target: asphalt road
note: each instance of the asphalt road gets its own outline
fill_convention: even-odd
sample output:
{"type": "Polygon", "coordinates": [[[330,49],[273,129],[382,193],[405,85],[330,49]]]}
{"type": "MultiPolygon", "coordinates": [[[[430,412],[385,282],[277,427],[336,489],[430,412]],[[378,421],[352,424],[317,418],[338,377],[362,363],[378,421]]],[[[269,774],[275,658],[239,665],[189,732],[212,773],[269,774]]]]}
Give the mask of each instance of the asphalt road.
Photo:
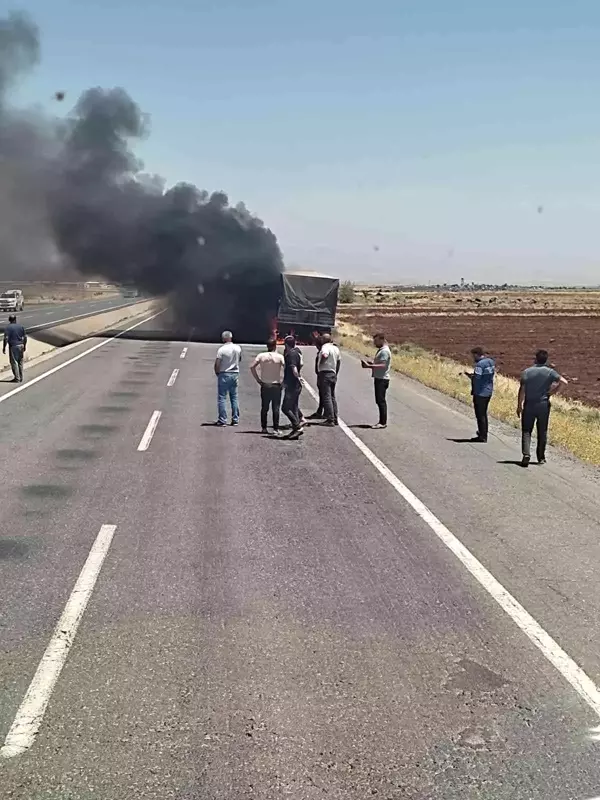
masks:
{"type": "MultiPolygon", "coordinates": [[[[65,362],[91,348],[89,341],[27,372],[28,381],[56,365],[67,365],[32,385],[0,390],[0,440],[6,459],[0,497],[0,744],[4,741],[102,525],[117,527],[31,750],[0,762],[3,798],[74,800],[297,798],[449,800],[584,800],[600,795],[599,743],[589,734],[600,722],[597,714],[568,681],[569,663],[552,664],[407,502],[365,456],[345,429],[310,427],[299,442],[265,438],[258,431],[257,389],[246,369],[255,348],[247,347],[240,391],[242,418],[239,428],[215,429],[214,346],[139,339],[111,340],[71,364],[65,362]],[[146,450],[138,449],[155,411],[162,412],[146,450]]],[[[414,493],[594,681],[600,677],[598,485],[594,472],[551,453],[547,467],[522,470],[509,462],[519,456],[515,433],[496,424],[488,446],[458,442],[474,433],[469,411],[398,376],[390,389],[390,427],[382,432],[359,427],[375,421],[370,382],[356,361],[345,355],[339,386],[341,415],[354,435],[414,493]]],[[[305,412],[315,407],[305,392],[305,412]]]]}
{"type": "MultiPolygon", "coordinates": [[[[26,305],[23,311],[16,313],[18,320],[30,331],[41,327],[47,327],[81,317],[98,313],[122,306],[131,305],[135,300],[119,296],[106,299],[80,301],[56,304],[26,305]]],[[[0,316],[0,330],[3,330],[8,320],[9,312],[2,312],[0,316]]]]}

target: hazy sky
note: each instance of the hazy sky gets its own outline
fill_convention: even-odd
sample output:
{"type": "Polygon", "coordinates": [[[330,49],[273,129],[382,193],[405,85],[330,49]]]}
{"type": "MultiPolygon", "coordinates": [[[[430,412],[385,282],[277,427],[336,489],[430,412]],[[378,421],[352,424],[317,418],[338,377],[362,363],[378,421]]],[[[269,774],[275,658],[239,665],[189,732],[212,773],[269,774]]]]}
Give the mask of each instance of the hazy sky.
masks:
{"type": "Polygon", "coordinates": [[[504,0],[503,4],[472,0],[85,0],[29,0],[21,5],[42,27],[43,64],[20,92],[23,99],[51,106],[52,92],[64,88],[69,102],[90,85],[123,85],[152,117],[152,137],[140,148],[148,170],[162,173],[169,181],[190,180],[207,189],[225,189],[233,201],[244,200],[277,234],[288,264],[323,269],[356,279],[417,280],[563,281],[600,283],[600,0],[504,0]]]}

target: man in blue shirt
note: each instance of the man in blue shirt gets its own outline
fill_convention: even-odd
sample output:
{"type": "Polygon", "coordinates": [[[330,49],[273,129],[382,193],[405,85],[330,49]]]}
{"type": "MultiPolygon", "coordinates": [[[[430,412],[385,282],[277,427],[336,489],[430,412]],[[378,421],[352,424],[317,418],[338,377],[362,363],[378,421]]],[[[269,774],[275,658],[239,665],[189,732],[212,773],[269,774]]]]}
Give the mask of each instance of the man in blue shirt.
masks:
{"type": "Polygon", "coordinates": [[[6,349],[9,348],[9,359],[14,378],[13,382],[23,382],[23,361],[27,343],[27,335],[23,326],[17,323],[17,317],[12,314],[9,318],[9,323],[4,330],[3,347],[3,354],[6,354],[6,349]]]}
{"type": "Polygon", "coordinates": [[[488,407],[493,393],[495,369],[494,361],[486,355],[482,347],[474,347],[471,351],[475,368],[472,373],[464,373],[471,379],[473,403],[477,425],[477,434],[473,441],[484,443],[488,440],[488,407]]]}

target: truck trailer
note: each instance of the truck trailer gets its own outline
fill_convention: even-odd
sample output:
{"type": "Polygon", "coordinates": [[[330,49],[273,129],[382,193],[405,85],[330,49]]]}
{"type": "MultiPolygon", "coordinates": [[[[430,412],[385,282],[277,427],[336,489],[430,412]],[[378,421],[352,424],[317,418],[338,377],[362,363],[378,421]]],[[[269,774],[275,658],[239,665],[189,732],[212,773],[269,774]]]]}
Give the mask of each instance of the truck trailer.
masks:
{"type": "Polygon", "coordinates": [[[289,334],[294,334],[298,340],[307,343],[312,343],[316,334],[330,332],[335,325],[339,288],[339,279],[314,272],[304,271],[283,272],[281,279],[281,291],[276,326],[278,339],[282,339],[289,334]]]}

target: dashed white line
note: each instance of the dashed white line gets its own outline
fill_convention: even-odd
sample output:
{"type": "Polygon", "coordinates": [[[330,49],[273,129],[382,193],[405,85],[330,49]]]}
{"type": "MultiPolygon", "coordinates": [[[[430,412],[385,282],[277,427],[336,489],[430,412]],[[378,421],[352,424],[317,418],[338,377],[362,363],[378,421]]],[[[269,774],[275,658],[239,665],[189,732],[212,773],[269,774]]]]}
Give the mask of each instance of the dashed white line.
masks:
{"type": "Polygon", "coordinates": [[[138,451],[147,451],[155,432],[162,413],[161,411],[155,410],[152,415],[144,433],[137,448],[138,451]]]}
{"type": "Polygon", "coordinates": [[[167,386],[171,388],[174,384],[176,380],[179,373],[179,369],[174,369],[169,379],[168,378],[167,386]]]}
{"type": "Polygon", "coordinates": [[[99,532],[52,636],[6,738],[0,753],[4,758],[11,758],[22,754],[32,746],[39,730],[53,690],[62,670],[111,543],[116,529],[116,525],[103,525],[99,532]]]}
{"type": "MultiPolygon", "coordinates": [[[[339,427],[351,441],[442,542],[456,557],[473,577],[500,606],[596,714],[600,717],[600,690],[593,681],[529,613],[462,543],[370,449],[340,418],[339,427]]],[[[317,392],[305,381],[305,386],[313,399],[318,400],[317,392]]]]}
{"type": "Polygon", "coordinates": [[[188,347],[184,347],[181,353],[180,358],[183,359],[185,358],[188,351],[188,347]]]}

